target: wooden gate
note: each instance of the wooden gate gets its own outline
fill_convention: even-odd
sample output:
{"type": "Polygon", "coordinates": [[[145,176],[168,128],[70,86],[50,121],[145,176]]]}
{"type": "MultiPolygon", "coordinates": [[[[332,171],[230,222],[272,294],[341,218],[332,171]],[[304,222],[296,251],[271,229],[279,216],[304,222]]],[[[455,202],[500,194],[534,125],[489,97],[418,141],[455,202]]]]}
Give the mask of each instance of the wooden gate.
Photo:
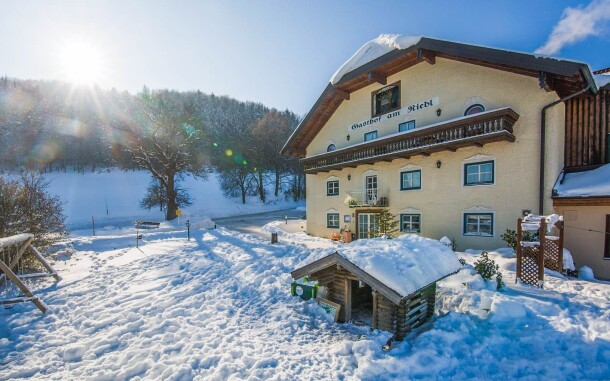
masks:
{"type": "Polygon", "coordinates": [[[517,258],[517,268],[516,281],[520,280],[524,283],[543,287],[544,277],[544,267],[559,272],[563,272],[563,220],[559,218],[552,221],[553,226],[547,226],[547,216],[537,216],[531,215],[523,219],[519,218],[517,221],[517,240],[516,244],[517,258]],[[538,241],[528,241],[524,240],[525,232],[535,235],[530,232],[537,232],[538,236],[538,241]]]}

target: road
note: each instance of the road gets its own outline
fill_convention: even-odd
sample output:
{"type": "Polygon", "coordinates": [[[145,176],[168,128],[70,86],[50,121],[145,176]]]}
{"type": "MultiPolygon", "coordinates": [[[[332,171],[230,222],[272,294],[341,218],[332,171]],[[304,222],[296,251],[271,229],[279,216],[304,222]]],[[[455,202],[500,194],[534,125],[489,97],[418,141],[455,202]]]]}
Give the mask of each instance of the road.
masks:
{"type": "Polygon", "coordinates": [[[215,218],[213,220],[218,226],[222,226],[239,232],[267,237],[267,234],[262,233],[259,229],[267,223],[279,220],[284,221],[286,216],[288,216],[288,223],[285,230],[293,232],[300,231],[305,231],[306,228],[305,211],[293,209],[282,210],[238,216],[215,218]]]}

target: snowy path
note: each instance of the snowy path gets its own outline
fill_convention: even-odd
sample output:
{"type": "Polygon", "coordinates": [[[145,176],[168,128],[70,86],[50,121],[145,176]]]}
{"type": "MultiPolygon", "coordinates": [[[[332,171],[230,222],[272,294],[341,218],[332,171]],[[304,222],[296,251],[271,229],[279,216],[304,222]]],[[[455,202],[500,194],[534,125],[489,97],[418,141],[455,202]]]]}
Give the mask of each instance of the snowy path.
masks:
{"type": "MultiPolygon", "coordinates": [[[[141,250],[133,248],[133,235],[113,235],[121,232],[109,231],[107,237],[77,237],[72,240],[77,253],[69,260],[56,264],[64,280],[40,293],[51,309],[43,316],[32,305],[19,305],[10,310],[0,309],[0,365],[0,379],[89,380],[157,379],[184,380],[267,379],[290,380],[331,379],[516,379],[587,380],[610,379],[610,284],[564,279],[548,273],[545,290],[513,284],[515,259],[492,252],[509,284],[505,292],[496,292],[468,268],[442,282],[439,292],[439,309],[445,316],[437,318],[430,329],[384,353],[380,348],[390,334],[332,322],[312,303],[305,303],[288,295],[289,272],[303,259],[319,250],[332,251],[334,244],[317,238],[280,232],[280,244],[272,245],[257,237],[221,229],[194,231],[195,240],[187,243],[183,231],[150,231],[141,250]]],[[[478,257],[473,254],[459,254],[471,263],[478,257]]]]}
{"type": "MultiPolygon", "coordinates": [[[[347,359],[333,359],[331,354],[333,343],[357,339],[356,335],[317,316],[304,313],[304,308],[311,308],[288,295],[278,276],[291,270],[295,260],[285,256],[286,246],[263,244],[258,238],[242,236],[238,239],[225,229],[200,232],[197,241],[187,244],[183,238],[167,238],[144,245],[142,253],[135,249],[119,249],[99,254],[83,251],[69,262],[81,262],[58,286],[41,294],[51,309],[45,317],[24,306],[0,312],[0,322],[6,320],[11,345],[1,349],[0,358],[7,355],[10,363],[0,374],[2,380],[33,376],[48,379],[126,379],[137,376],[148,378],[189,379],[195,375],[211,380],[243,377],[289,379],[301,374],[323,379],[340,369],[351,367],[347,359]]],[[[86,244],[76,244],[80,250],[86,249],[86,244]]]]}

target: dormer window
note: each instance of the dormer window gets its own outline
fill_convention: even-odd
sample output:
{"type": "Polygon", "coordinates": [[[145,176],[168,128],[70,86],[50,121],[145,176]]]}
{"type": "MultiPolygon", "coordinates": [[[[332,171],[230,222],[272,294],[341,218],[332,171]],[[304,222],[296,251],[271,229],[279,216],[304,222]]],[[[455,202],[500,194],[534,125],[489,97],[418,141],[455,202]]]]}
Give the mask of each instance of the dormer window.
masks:
{"type": "Polygon", "coordinates": [[[475,104],[470,106],[465,110],[464,116],[472,115],[483,112],[485,111],[485,107],[483,105],[479,104],[475,104]]]}
{"type": "Polygon", "coordinates": [[[390,85],[384,87],[372,93],[372,115],[373,117],[387,113],[396,110],[400,108],[400,82],[397,82],[390,85]]]}

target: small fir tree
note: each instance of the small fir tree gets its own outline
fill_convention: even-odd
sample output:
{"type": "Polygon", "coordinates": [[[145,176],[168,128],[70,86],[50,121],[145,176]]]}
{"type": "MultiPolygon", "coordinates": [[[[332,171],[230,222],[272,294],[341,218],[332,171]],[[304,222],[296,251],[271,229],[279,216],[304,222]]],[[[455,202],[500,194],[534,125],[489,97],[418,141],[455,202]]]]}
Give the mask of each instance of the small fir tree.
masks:
{"type": "Polygon", "coordinates": [[[379,235],[385,235],[389,238],[395,238],[396,234],[398,231],[398,220],[397,216],[391,213],[388,209],[384,209],[379,215],[379,235]]]}

